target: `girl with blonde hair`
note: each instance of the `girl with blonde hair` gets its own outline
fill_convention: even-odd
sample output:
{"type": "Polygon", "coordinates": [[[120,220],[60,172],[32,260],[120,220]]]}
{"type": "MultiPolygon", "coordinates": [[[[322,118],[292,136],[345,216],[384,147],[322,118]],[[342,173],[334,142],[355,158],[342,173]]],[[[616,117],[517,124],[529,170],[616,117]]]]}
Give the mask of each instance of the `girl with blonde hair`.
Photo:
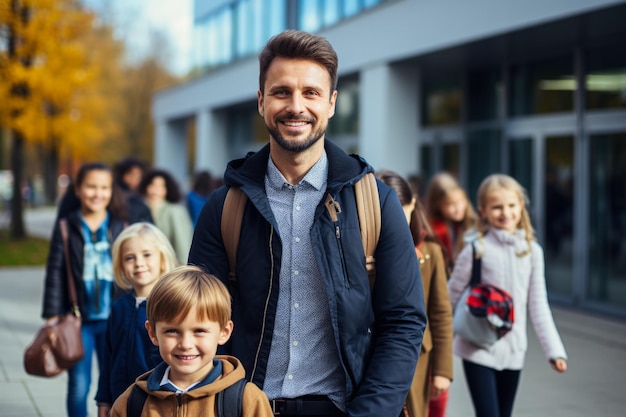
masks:
{"type": "Polygon", "coordinates": [[[487,177],[479,187],[477,199],[480,218],[479,237],[474,244],[465,246],[459,255],[448,284],[450,300],[454,307],[470,282],[473,262],[472,245],[476,246],[477,256],[482,257],[481,282],[499,287],[512,295],[514,305],[515,319],[512,330],[488,348],[479,347],[458,335],[454,336],[453,349],[455,354],[462,358],[467,383],[474,406],[476,417],[507,417],[511,415],[527,347],[527,314],[530,318],[547,360],[557,372],[565,372],[567,368],[565,349],[555,325],[548,301],[545,279],[543,250],[536,241],[527,208],[528,199],[522,186],[512,177],[501,174],[494,174],[487,177]]]}
{"type": "Polygon", "coordinates": [[[99,417],[106,417],[114,401],[140,375],[148,371],[162,361],[157,347],[153,345],[145,328],[146,316],[146,301],[151,291],[163,274],[177,267],[176,255],[166,236],[153,224],[143,222],[130,225],[118,236],[112,247],[114,280],[121,289],[130,290],[114,302],[107,325],[105,359],[101,370],[96,398],[99,417]]]}

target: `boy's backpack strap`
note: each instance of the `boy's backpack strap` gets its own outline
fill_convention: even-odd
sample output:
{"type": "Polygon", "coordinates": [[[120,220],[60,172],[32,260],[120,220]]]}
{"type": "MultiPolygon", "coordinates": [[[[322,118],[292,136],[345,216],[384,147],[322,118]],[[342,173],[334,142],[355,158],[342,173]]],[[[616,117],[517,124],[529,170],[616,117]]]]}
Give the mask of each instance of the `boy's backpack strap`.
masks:
{"type": "Polygon", "coordinates": [[[355,194],[361,234],[364,253],[366,257],[366,267],[370,285],[371,290],[374,285],[376,275],[375,262],[375,252],[379,238],[381,229],[381,215],[380,202],[376,180],[374,174],[370,172],[360,179],[355,185],[355,194]]]}
{"type": "MultiPolygon", "coordinates": [[[[242,408],[243,394],[247,380],[243,378],[216,394],[217,417],[242,417],[242,408]]],[[[143,390],[134,385],[129,396],[127,404],[127,417],[140,417],[148,394],[143,390]]]]}
{"type": "Polygon", "coordinates": [[[148,394],[143,390],[137,387],[138,386],[134,384],[127,402],[127,417],[140,417],[148,394]]]}
{"type": "Polygon", "coordinates": [[[232,385],[217,393],[216,395],[217,417],[241,417],[242,413],[242,408],[243,394],[247,380],[244,377],[232,385]]]}
{"type": "Polygon", "coordinates": [[[230,187],[227,192],[222,211],[221,232],[223,243],[228,257],[229,267],[229,280],[231,283],[236,281],[236,263],[237,251],[241,229],[247,198],[246,194],[238,187],[230,187]]]}

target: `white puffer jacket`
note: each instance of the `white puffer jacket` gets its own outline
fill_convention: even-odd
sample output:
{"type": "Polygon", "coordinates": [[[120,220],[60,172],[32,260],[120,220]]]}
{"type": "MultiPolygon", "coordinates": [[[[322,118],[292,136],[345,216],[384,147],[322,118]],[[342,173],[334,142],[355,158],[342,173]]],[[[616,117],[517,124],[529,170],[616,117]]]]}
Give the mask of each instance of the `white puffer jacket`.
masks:
{"type": "MultiPolygon", "coordinates": [[[[501,229],[492,229],[481,239],[476,242],[478,251],[482,253],[482,271],[481,282],[495,285],[509,292],[513,296],[515,320],[512,330],[488,349],[480,348],[458,336],[454,336],[453,349],[455,354],[468,361],[498,370],[522,370],[524,363],[525,353],[527,349],[527,320],[528,312],[542,348],[548,360],[559,358],[567,359],[566,352],[554,322],[548,302],[546,289],[543,250],[537,242],[531,242],[531,253],[520,257],[516,253],[524,253],[528,248],[524,231],[519,229],[513,234],[501,229]]],[[[449,294],[453,309],[470,280],[472,265],[472,254],[471,245],[467,244],[457,258],[453,272],[448,283],[449,294]]]]}

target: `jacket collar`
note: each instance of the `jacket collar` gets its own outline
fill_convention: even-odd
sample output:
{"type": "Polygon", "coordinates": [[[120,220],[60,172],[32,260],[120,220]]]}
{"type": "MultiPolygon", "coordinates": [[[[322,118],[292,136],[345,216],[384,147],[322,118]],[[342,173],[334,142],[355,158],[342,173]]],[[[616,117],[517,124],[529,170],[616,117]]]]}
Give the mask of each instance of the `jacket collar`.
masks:
{"type": "MultiPolygon", "coordinates": [[[[328,179],[327,190],[332,193],[337,191],[347,184],[355,182],[368,172],[373,172],[373,168],[362,158],[356,155],[349,155],[336,145],[328,140],[325,140],[324,145],[328,161],[328,179]]],[[[257,152],[251,152],[244,158],[231,161],[228,165],[224,177],[225,185],[232,186],[264,188],[264,181],[269,155],[269,144],[267,144],[257,152]]]]}
{"type": "Polygon", "coordinates": [[[504,245],[513,246],[517,252],[523,253],[528,247],[528,243],[526,240],[526,232],[522,229],[517,229],[513,234],[507,231],[502,229],[490,228],[488,234],[493,236],[497,241],[504,245]]]}

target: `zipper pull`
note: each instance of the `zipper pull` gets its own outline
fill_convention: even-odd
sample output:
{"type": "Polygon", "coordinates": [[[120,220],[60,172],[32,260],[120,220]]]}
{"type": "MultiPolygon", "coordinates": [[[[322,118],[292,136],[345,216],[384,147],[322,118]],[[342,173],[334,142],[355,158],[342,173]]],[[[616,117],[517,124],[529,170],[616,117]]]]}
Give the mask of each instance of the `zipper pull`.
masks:
{"type": "Polygon", "coordinates": [[[342,213],[341,212],[341,208],[338,202],[335,201],[330,194],[328,194],[325,203],[325,205],[333,223],[337,223],[338,219],[338,214],[342,213]]]}

